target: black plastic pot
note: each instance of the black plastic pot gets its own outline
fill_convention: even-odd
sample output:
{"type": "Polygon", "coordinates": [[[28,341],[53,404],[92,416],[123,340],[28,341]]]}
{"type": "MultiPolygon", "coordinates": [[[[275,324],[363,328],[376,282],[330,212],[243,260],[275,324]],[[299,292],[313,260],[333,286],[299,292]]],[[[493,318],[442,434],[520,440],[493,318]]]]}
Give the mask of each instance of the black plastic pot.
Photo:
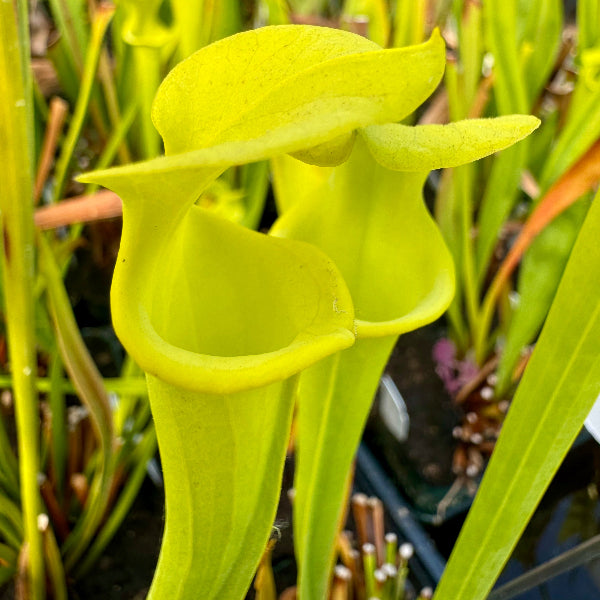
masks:
{"type": "MultiPolygon", "coordinates": [[[[597,494],[600,463],[600,447],[584,433],[570,452],[545,495],[493,591],[488,600],[507,600],[514,598],[521,600],[588,600],[600,599],[600,507],[597,494]]],[[[357,456],[356,482],[359,488],[378,497],[383,501],[389,521],[400,536],[415,545],[415,556],[409,564],[415,587],[435,586],[442,574],[448,556],[466,515],[466,511],[455,515],[438,526],[424,525],[409,501],[404,497],[386,469],[363,442],[357,456]]]]}

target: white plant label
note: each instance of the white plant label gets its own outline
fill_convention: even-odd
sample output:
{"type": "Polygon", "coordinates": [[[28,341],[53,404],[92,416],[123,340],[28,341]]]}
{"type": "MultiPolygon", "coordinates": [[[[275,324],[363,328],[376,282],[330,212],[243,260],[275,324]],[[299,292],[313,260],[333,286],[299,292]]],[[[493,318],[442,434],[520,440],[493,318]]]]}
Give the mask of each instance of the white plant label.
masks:
{"type": "Polygon", "coordinates": [[[589,433],[593,436],[598,443],[600,443],[600,396],[599,396],[587,417],[584,424],[589,433]]]}

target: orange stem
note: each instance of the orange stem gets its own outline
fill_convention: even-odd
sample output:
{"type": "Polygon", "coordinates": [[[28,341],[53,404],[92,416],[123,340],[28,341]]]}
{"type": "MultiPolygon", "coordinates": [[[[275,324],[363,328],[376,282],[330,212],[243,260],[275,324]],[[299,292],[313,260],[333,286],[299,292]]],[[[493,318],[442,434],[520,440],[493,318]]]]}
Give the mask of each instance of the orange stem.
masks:
{"type": "Polygon", "coordinates": [[[56,204],[38,208],[35,213],[35,223],[37,227],[43,230],[51,229],[72,224],[92,221],[116,217],[122,215],[122,206],[120,198],[113,192],[106,190],[102,190],[92,195],[84,195],[68,199],[56,204]]]}

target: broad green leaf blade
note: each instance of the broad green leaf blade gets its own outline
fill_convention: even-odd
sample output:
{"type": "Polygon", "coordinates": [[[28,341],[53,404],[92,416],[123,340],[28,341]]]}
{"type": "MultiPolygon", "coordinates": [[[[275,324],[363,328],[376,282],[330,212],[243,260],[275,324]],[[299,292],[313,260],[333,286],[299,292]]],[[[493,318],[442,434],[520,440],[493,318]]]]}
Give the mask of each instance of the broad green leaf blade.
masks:
{"type": "Polygon", "coordinates": [[[378,162],[388,169],[406,171],[428,171],[441,168],[454,167],[477,160],[512,145],[527,136],[539,126],[540,122],[536,117],[525,115],[512,115],[491,119],[478,119],[464,120],[444,125],[425,125],[412,127],[399,124],[373,125],[366,128],[361,132],[370,151],[378,162]]]}
{"type": "Polygon", "coordinates": [[[435,596],[436,600],[482,600],[489,592],[566,453],[579,432],[586,417],[600,392],[600,260],[600,202],[596,196],[572,253],[546,323],[512,404],[497,445],[472,508],[460,535],[435,596]]]}
{"type": "Polygon", "coordinates": [[[173,69],[158,90],[153,109],[153,119],[164,140],[167,154],[174,154],[225,143],[261,139],[265,147],[279,146],[281,138],[290,140],[313,139],[312,145],[322,144],[362,126],[399,120],[416,108],[433,92],[441,77],[445,60],[444,43],[437,31],[426,44],[395,50],[381,50],[379,46],[355,34],[327,28],[291,25],[267,27],[233,36],[202,49],[173,69]]]}
{"type": "Polygon", "coordinates": [[[316,245],[335,261],[351,291],[357,317],[356,328],[359,339],[354,347],[322,362],[301,374],[299,392],[299,443],[295,487],[294,522],[296,553],[300,571],[300,595],[302,599],[325,598],[334,554],[337,526],[343,510],[345,483],[381,373],[398,335],[435,319],[446,309],[453,292],[453,265],[440,235],[422,200],[422,189],[427,173],[406,173],[389,171],[378,165],[369,154],[363,141],[359,139],[348,162],[332,171],[329,181],[309,197],[296,203],[276,222],[272,234],[311,242],[316,245]]]}

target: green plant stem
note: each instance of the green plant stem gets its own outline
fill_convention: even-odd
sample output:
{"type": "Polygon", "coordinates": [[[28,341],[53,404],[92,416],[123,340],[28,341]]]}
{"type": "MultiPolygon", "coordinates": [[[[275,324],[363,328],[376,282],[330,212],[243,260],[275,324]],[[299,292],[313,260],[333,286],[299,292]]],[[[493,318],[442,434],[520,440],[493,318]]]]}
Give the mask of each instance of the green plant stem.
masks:
{"type": "Polygon", "coordinates": [[[51,451],[50,453],[53,477],[55,488],[60,501],[63,493],[68,451],[66,444],[68,438],[67,425],[66,406],[62,382],[64,381],[62,363],[58,352],[54,351],[50,363],[50,378],[49,401],[51,412],[51,451]]]}
{"type": "MultiPolygon", "coordinates": [[[[13,499],[19,499],[18,463],[12,448],[4,423],[4,419],[0,414],[0,471],[2,474],[2,484],[9,493],[13,499]]],[[[12,378],[9,376],[4,377],[9,381],[8,385],[12,387],[12,378]]]]}
{"type": "Polygon", "coordinates": [[[96,477],[91,487],[84,514],[63,547],[66,568],[71,569],[80,557],[95,534],[107,507],[114,474],[112,413],[102,379],[85,346],[74,318],[67,294],[62,281],[62,276],[48,243],[41,234],[38,238],[40,251],[40,268],[46,279],[51,315],[63,361],[81,400],[89,410],[92,424],[100,446],[99,460],[96,469],[96,477]]]}
{"type": "MultiPolygon", "coordinates": [[[[118,102],[117,92],[110,65],[110,58],[106,49],[103,49],[100,54],[98,68],[98,74],[104,94],[108,114],[112,127],[118,129],[122,127],[122,118],[118,102]]],[[[125,137],[119,139],[118,151],[121,162],[125,164],[131,162],[131,154],[125,137]]],[[[115,139],[115,134],[112,134],[111,139],[115,139]]]]}
{"type": "Polygon", "coordinates": [[[475,273],[475,262],[472,236],[473,224],[472,186],[473,174],[473,165],[469,164],[455,169],[454,174],[456,189],[456,194],[459,201],[461,223],[461,247],[462,271],[467,317],[471,331],[476,331],[477,327],[479,307],[478,308],[477,279],[475,273]]]}
{"type": "Polygon", "coordinates": [[[48,569],[49,580],[52,588],[52,598],[55,600],[68,600],[65,574],[61,555],[52,529],[48,527],[43,534],[43,539],[44,547],[48,569]]]}
{"type": "Polygon", "coordinates": [[[421,43],[425,36],[425,16],[426,8],[424,0],[398,0],[396,7],[396,15],[394,21],[394,32],[392,47],[400,47],[421,43]]]}
{"type": "Polygon", "coordinates": [[[240,224],[254,230],[258,229],[263,212],[265,204],[269,181],[269,161],[263,161],[244,166],[242,186],[245,192],[245,199],[246,211],[240,224]]]}
{"type": "Polygon", "coordinates": [[[18,557],[17,552],[12,548],[6,545],[7,544],[0,543],[0,562],[4,563],[3,567],[4,566],[9,566],[15,570],[18,557]]]}
{"type": "MultiPolygon", "coordinates": [[[[130,128],[138,112],[139,108],[138,103],[133,100],[120,119],[114,131],[110,137],[106,145],[95,166],[96,169],[103,169],[109,167],[112,163],[119,149],[123,147],[123,143],[130,128]]],[[[100,187],[96,184],[89,184],[84,192],[88,195],[94,194],[100,187]]],[[[79,233],[80,228],[75,228],[79,233]]]]}
{"type": "Polygon", "coordinates": [[[70,52],[70,58],[75,68],[82,73],[84,60],[83,59],[84,51],[88,41],[85,29],[80,25],[83,22],[82,15],[76,15],[71,12],[68,0],[49,0],[53,17],[58,26],[59,31],[65,40],[66,46],[70,52]]]}
{"type": "Polygon", "coordinates": [[[159,60],[160,56],[160,48],[140,45],[134,45],[132,48],[134,60],[134,66],[136,81],[136,91],[138,95],[140,106],[140,138],[142,157],[150,159],[159,155],[161,146],[160,137],[151,120],[151,107],[160,82],[159,60]]]}
{"type": "Polygon", "coordinates": [[[0,87],[3,91],[3,99],[0,105],[0,129],[3,138],[0,147],[0,162],[4,169],[0,199],[0,208],[2,216],[2,250],[4,293],[11,301],[6,303],[6,322],[13,379],[18,440],[21,493],[25,539],[28,550],[27,570],[31,600],[43,600],[45,586],[42,541],[37,525],[37,520],[40,504],[37,482],[39,467],[39,422],[35,379],[37,368],[35,350],[33,287],[34,283],[33,190],[33,115],[31,74],[28,61],[29,49],[27,3],[23,0],[19,2],[0,2],[0,87]]]}
{"type": "Polygon", "coordinates": [[[82,128],[85,121],[103,40],[106,31],[114,13],[114,8],[110,8],[106,5],[101,5],[94,17],[91,37],[86,56],[80,90],[70,124],[56,167],[53,201],[57,202],[62,196],[65,188],[67,172],[82,128]]]}
{"type": "MultiPolygon", "coordinates": [[[[114,393],[120,395],[147,395],[147,390],[144,376],[130,377],[108,378],[103,380],[104,386],[107,392],[114,393]]],[[[53,384],[50,378],[39,377],[35,383],[37,391],[43,393],[50,393],[53,384]]],[[[72,394],[76,393],[76,387],[68,380],[62,379],[60,383],[60,389],[63,393],[72,394]]],[[[12,388],[13,383],[10,376],[0,376],[0,388],[12,388]]]]}
{"type": "Polygon", "coordinates": [[[145,433],[135,452],[136,457],[132,461],[134,465],[133,471],[128,475],[127,482],[108,518],[75,573],[75,577],[81,577],[85,575],[98,559],[121,525],[136,497],[145,477],[147,464],[157,451],[157,437],[152,424],[145,433]]]}

